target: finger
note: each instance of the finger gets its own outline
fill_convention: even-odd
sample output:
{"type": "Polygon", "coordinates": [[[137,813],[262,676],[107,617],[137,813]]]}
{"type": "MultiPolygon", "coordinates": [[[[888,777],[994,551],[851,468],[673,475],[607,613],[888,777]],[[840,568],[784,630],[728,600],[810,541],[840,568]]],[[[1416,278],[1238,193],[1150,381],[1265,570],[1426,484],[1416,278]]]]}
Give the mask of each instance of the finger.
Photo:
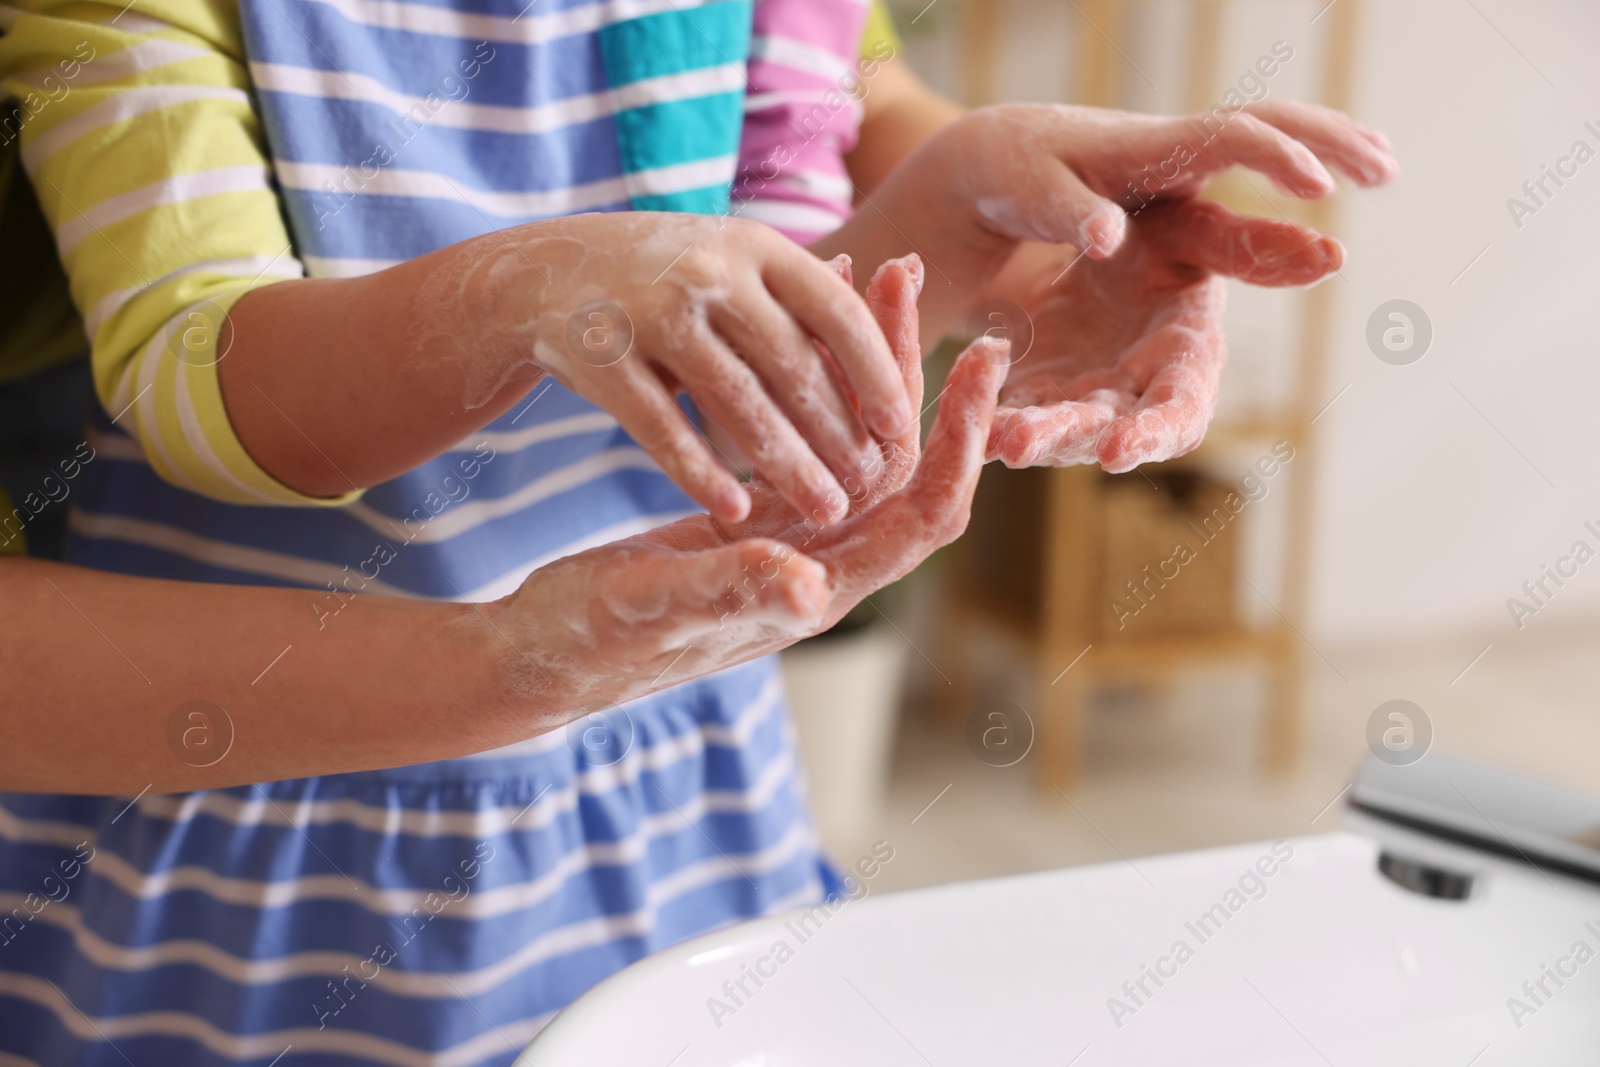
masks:
{"type": "Polygon", "coordinates": [[[1104,431],[1095,448],[1102,467],[1110,473],[1123,473],[1145,463],[1167,460],[1190,452],[1200,444],[1216,407],[1223,361],[1220,337],[1216,339],[1210,349],[1193,354],[1191,358],[1172,361],[1153,378],[1140,403],[1140,408],[1113,421],[1104,431]]]}
{"type": "Polygon", "coordinates": [[[1069,243],[1097,259],[1111,255],[1126,237],[1127,217],[1122,207],[1092,191],[1064,161],[1053,157],[1036,157],[1035,165],[1018,175],[1008,195],[981,198],[975,206],[990,228],[1004,236],[1053,244],[1069,243]]]}
{"type": "Polygon", "coordinates": [[[1005,407],[997,410],[988,443],[987,457],[1000,459],[1008,468],[1017,469],[1035,466],[1065,466],[1095,462],[1096,442],[1117,416],[1118,398],[1111,390],[1096,390],[1080,401],[1061,402],[1035,407],[1005,407]]]}
{"type": "Polygon", "coordinates": [[[1383,184],[1398,174],[1398,161],[1371,136],[1377,131],[1365,130],[1345,115],[1330,108],[1293,101],[1265,101],[1247,105],[1246,111],[1289,135],[1308,147],[1325,162],[1330,163],[1361,185],[1370,187],[1383,184]]]}
{"type": "MultiPolygon", "coordinates": [[[[714,554],[723,557],[731,555],[737,566],[737,574],[724,577],[713,612],[720,630],[733,620],[764,624],[779,623],[799,623],[801,629],[813,625],[821,618],[830,601],[826,568],[783,542],[772,539],[754,539],[737,543],[714,554]]],[[[714,569],[722,572],[727,564],[720,561],[714,569]]]]}
{"type": "MultiPolygon", "coordinates": [[[[919,313],[917,305],[925,280],[923,264],[919,256],[912,254],[904,257],[887,261],[880,265],[868,286],[865,296],[869,311],[881,329],[896,362],[909,401],[914,409],[920,409],[924,393],[919,313]]],[[[892,439],[895,446],[912,458],[916,456],[920,442],[920,424],[913,418],[902,434],[892,439]]]]}
{"type": "Polygon", "coordinates": [[[842,253],[827,261],[827,266],[840,276],[848,286],[854,287],[852,258],[847,253],[842,253]]]}
{"type": "Polygon", "coordinates": [[[774,242],[762,276],[770,292],[807,332],[826,344],[855,393],[867,426],[883,438],[895,438],[915,416],[889,348],[863,301],[850,284],[797,245],[787,241],[774,242]]]}
{"type": "Polygon", "coordinates": [[[630,376],[607,402],[613,417],[680,488],[721,522],[740,522],[750,513],[750,496],[726,463],[721,460],[660,383],[630,376]]]}
{"type": "Polygon", "coordinates": [[[978,341],[960,355],[950,373],[939,412],[913,478],[907,487],[842,528],[836,540],[813,555],[827,566],[837,596],[856,600],[909,572],[932,551],[954,540],[966,527],[974,490],[981,472],[998,391],[1007,370],[990,345],[980,351],[978,341]]]}
{"type": "Polygon", "coordinates": [[[673,551],[642,542],[624,542],[601,569],[603,588],[591,599],[590,620],[610,647],[630,648],[635,657],[678,654],[691,642],[710,652],[707,635],[719,635],[720,652],[730,651],[726,646],[772,625],[800,633],[818,623],[830,600],[825,567],[785,544],[771,539],[751,539],[694,552],[673,551]]]}
{"type": "Polygon", "coordinates": [[[771,398],[848,491],[853,486],[863,492],[881,476],[882,459],[877,443],[862,423],[834,369],[815,344],[754,278],[747,284],[737,283],[732,299],[711,308],[711,324],[757,373],[771,398]]]}
{"type": "Polygon", "coordinates": [[[1331,175],[1312,151],[1282,130],[1247,113],[1236,114],[1196,149],[1192,148],[1193,127],[1191,123],[1181,127],[1191,137],[1191,147],[1200,166],[1207,170],[1220,170],[1236,163],[1265,175],[1284,192],[1301,198],[1316,199],[1333,192],[1336,187],[1331,175]]]}
{"type": "Polygon", "coordinates": [[[849,506],[844,491],[832,473],[770,397],[754,370],[730,350],[722,338],[705,326],[695,326],[674,341],[676,373],[699,407],[728,433],[782,497],[803,514],[827,523],[846,515],[849,506]]]}
{"type": "Polygon", "coordinates": [[[1109,473],[1124,473],[1148,463],[1165,461],[1189,453],[1201,443],[1208,420],[1209,408],[1203,416],[1200,406],[1185,398],[1137,411],[1119,419],[1108,428],[1095,449],[1095,455],[1103,469],[1109,473]]]}
{"type": "Polygon", "coordinates": [[[1392,141],[1384,131],[1352,119],[1351,121],[1355,128],[1366,138],[1383,151],[1392,152],[1392,141]]]}
{"type": "Polygon", "coordinates": [[[1342,268],[1345,252],[1341,242],[1310,229],[1278,220],[1240,216],[1217,202],[1198,200],[1173,205],[1160,221],[1162,237],[1172,258],[1224,276],[1234,277],[1254,285],[1281,287],[1310,284],[1342,268]]]}

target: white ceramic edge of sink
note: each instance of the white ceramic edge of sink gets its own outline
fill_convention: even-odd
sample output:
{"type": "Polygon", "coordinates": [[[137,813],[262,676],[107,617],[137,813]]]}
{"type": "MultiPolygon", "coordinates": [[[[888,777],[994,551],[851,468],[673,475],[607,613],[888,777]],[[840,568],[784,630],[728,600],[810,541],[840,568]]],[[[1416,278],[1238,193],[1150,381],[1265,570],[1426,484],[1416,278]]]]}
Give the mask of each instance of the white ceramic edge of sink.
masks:
{"type": "MultiPolygon", "coordinates": [[[[560,1012],[513,1063],[512,1067],[538,1067],[542,1064],[583,1063],[581,1042],[591,1026],[605,1021],[599,1013],[619,995],[650,982],[660,972],[670,970],[695,957],[732,948],[748,941],[764,947],[783,928],[784,922],[807,909],[798,907],[778,914],[744,922],[704,934],[644,958],[601,981],[560,1012]]],[[[1111,861],[946,884],[874,895],[852,906],[852,910],[876,908],[887,899],[965,891],[988,883],[1025,881],[1034,878],[1057,877],[1067,872],[1086,875],[1101,868],[1122,868],[1125,860],[1111,861]]],[[[1181,862],[1199,854],[1266,847],[1272,842],[1246,842],[1144,857],[1146,863],[1181,862]]],[[[1338,829],[1323,833],[1300,835],[1287,839],[1296,842],[1348,836],[1372,843],[1371,836],[1338,829]]]]}
{"type": "Polygon", "coordinates": [[[512,1067],[532,1067],[547,1062],[562,1064],[582,1062],[580,1042],[591,1026],[604,1021],[601,1014],[618,993],[626,995],[633,987],[649,984],[659,972],[674,969],[689,959],[719,950],[732,948],[750,939],[764,945],[801,908],[776,915],[744,922],[699,936],[639,960],[601,981],[560,1012],[513,1063],[512,1067]]]}

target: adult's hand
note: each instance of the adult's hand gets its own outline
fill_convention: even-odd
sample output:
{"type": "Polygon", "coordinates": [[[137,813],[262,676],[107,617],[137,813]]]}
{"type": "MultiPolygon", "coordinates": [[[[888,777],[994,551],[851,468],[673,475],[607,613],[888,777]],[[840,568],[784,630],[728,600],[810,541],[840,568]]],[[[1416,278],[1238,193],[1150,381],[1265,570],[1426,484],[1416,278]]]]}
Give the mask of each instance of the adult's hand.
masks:
{"type": "Polygon", "coordinates": [[[1266,101],[1192,116],[1160,116],[1068,105],[1004,105],[973,111],[934,137],[921,151],[924,165],[940,163],[956,168],[947,183],[951,209],[976,211],[985,230],[1007,239],[1071,244],[1097,259],[1113,255],[1126,235],[1128,219],[1150,204],[1193,198],[1214,176],[1236,165],[1262,174],[1284,193],[1313,200],[1336,191],[1330,166],[1363,187],[1382,185],[1399,171],[1386,136],[1332,109],[1294,101],[1266,101]]]}
{"type": "Polygon", "coordinates": [[[1211,178],[1235,164],[1253,170],[1290,195],[1314,199],[1334,191],[1333,170],[1364,186],[1383,184],[1398,171],[1384,136],[1331,109],[1293,102],[1266,101],[1194,116],[1167,117],[1074,106],[1005,105],[972,111],[928,139],[873,194],[880,211],[864,212],[817,248],[823,255],[847,250],[865,262],[908,241],[925,250],[941,278],[923,301],[925,324],[934,334],[953,325],[985,296],[1020,303],[1033,320],[1031,351],[1020,353],[1003,396],[991,453],[1013,466],[1099,462],[1113,472],[1180,454],[1197,444],[1213,411],[1224,360],[1222,275],[1265,285],[1308,285],[1340,267],[1344,252],[1335,240],[1273,220],[1245,219],[1196,198],[1211,178]]]}
{"type": "Polygon", "coordinates": [[[984,226],[1002,238],[1067,243],[1082,251],[1053,259],[1026,280],[1021,302],[1032,320],[1034,345],[1007,382],[990,449],[1010,467],[1098,462],[1112,473],[1183,454],[1198,446],[1216,406],[1226,349],[1222,328],[1225,276],[1264,286],[1309,285],[1340,268],[1344,249],[1332,238],[1277,220],[1244,217],[1195,197],[1212,177],[1235,164],[1257,171],[1287,194],[1318,198],[1335,190],[1329,166],[1365,187],[1384,183],[1398,170],[1382,134],[1330,109],[1302,103],[1270,101],[1190,117],[1159,117],[1089,108],[1022,105],[974,112],[944,135],[989,164],[968,170],[962,195],[975,205],[984,226]]]}
{"type": "Polygon", "coordinates": [[[1308,285],[1340,268],[1344,248],[1335,240],[1279,220],[1241,217],[1214,202],[1186,199],[1153,204],[1130,219],[1127,234],[1114,254],[1104,259],[1058,257],[1041,272],[1022,302],[1032,321],[1034,349],[1018,362],[1004,386],[988,452],[1011,467],[1097,463],[1116,473],[1186,453],[1199,445],[1215,408],[1226,355],[1223,321],[1226,276],[1263,286],[1308,285]]]}

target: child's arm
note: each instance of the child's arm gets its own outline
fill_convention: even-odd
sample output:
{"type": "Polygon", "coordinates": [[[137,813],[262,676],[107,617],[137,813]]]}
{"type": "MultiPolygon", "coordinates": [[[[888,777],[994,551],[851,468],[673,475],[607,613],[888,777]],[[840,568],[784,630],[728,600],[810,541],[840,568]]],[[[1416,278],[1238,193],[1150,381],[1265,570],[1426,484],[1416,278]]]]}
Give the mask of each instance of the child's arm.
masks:
{"type": "Polygon", "coordinates": [[[87,324],[101,401],[141,442],[152,465],[168,480],[211,497],[249,503],[337,503],[440,452],[508,408],[548,371],[611,412],[696,499],[726,519],[742,516],[748,497],[672,401],[681,390],[729,431],[798,508],[838,518],[843,487],[877,451],[870,430],[889,437],[911,419],[887,348],[863,306],[827,267],[752,226],[683,215],[586,216],[518,227],[361,279],[304,281],[284,228],[249,91],[234,9],[224,0],[148,0],[134,8],[72,0],[30,0],[0,40],[0,77],[7,93],[23,101],[22,153],[87,324]],[[598,301],[618,306],[632,324],[632,348],[615,365],[619,315],[598,301]],[[826,341],[846,379],[839,382],[810,339],[826,341]]]}
{"type": "MultiPolygon", "coordinates": [[[[579,717],[777,650],[829,626],[865,596],[899,577],[964,528],[1003,369],[1001,352],[982,350],[959,361],[921,461],[914,430],[897,443],[874,497],[848,521],[824,529],[789,507],[760,479],[753,486],[755,514],[733,528],[702,515],[548,564],[500,602],[473,605],[142,579],[27,559],[0,562],[0,669],[7,683],[0,709],[0,789],[132,795],[229,786],[446,759],[500,746],[565,726],[579,717]]],[[[893,345],[909,395],[921,400],[915,264],[887,266],[867,294],[893,345]]]]}
{"type": "Polygon", "coordinates": [[[914,416],[881,335],[860,299],[827,265],[765,227],[741,220],[649,213],[583,215],[497,231],[361,278],[290,281],[249,292],[232,309],[233,347],[219,367],[223,394],[239,438],[266,469],[302,490],[329,494],[391,478],[447,448],[514,404],[545,372],[610,411],[675,480],[718,517],[735,522],[747,513],[747,492],[673,402],[683,389],[801,511],[841,519],[854,482],[870,482],[879,446],[868,431],[891,438],[914,416]],[[823,338],[853,388],[844,393],[809,338],[823,338]],[[851,407],[852,394],[861,398],[866,426],[851,407]]]}
{"type": "Polygon", "coordinates": [[[6,691],[0,706],[0,790],[122,795],[182,791],[415,764],[492,749],[561,727],[585,713],[752,658],[722,623],[734,609],[720,606],[729,589],[745,590],[736,621],[789,643],[815,630],[826,601],[819,565],[768,540],[750,540],[681,553],[634,541],[604,546],[541,568],[505,601],[479,605],[139,578],[27,558],[0,561],[0,668],[6,691]]]}
{"type": "Polygon", "coordinates": [[[92,351],[95,386],[105,408],[141,442],[149,462],[167,480],[216,498],[243,503],[315,504],[319,502],[280,483],[254,462],[232,431],[217,383],[215,324],[242,292],[305,273],[291,250],[248,92],[249,83],[239,51],[237,13],[226,0],[146,0],[134,6],[30,0],[10,12],[0,39],[0,94],[17,102],[16,122],[5,122],[0,137],[21,147],[22,160],[56,241],[92,351]]]}

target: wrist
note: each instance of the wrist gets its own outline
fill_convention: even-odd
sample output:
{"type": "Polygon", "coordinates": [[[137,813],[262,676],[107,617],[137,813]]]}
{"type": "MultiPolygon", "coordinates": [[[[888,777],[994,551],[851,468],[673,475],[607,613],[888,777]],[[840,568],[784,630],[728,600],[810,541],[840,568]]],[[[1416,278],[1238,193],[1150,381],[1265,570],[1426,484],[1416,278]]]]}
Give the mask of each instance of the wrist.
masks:
{"type": "Polygon", "coordinates": [[[327,669],[355,658],[388,696],[383,711],[355,709],[351,721],[357,731],[341,739],[355,753],[380,744],[371,736],[374,728],[386,735],[382,743],[393,748],[375,767],[455,758],[502,747],[541,732],[532,724],[528,706],[506,700],[505,661],[514,654],[502,625],[498,633],[490,604],[434,602],[366,595],[352,600],[348,617],[328,621],[327,630],[334,640],[327,650],[327,669]]]}
{"type": "Polygon", "coordinates": [[[410,276],[396,281],[401,288],[411,290],[411,323],[420,344],[452,364],[461,379],[461,407],[468,412],[488,410],[493,418],[536,384],[549,370],[537,358],[535,349],[554,271],[540,259],[539,246],[550,243],[530,239],[526,226],[473,238],[394,269],[407,271],[410,276]]]}
{"type": "Polygon", "coordinates": [[[926,182],[924,215],[953,249],[986,264],[1003,263],[1020,242],[996,223],[995,215],[1019,181],[995,163],[996,153],[1021,150],[1008,139],[996,144],[994,109],[982,109],[966,113],[931,137],[906,169],[914,183],[920,175],[938,176],[926,182]]]}
{"type": "Polygon", "coordinates": [[[928,268],[927,282],[919,302],[925,336],[937,337],[957,323],[1007,262],[1021,242],[996,231],[980,211],[981,193],[953,176],[963,173],[971,163],[975,125],[981,113],[970,113],[936,132],[900,163],[844,226],[811,246],[813,252],[824,258],[847,252],[855,261],[855,283],[863,291],[879,263],[913,252],[920,254],[928,268]]]}
{"type": "Polygon", "coordinates": [[[590,709],[580,705],[583,697],[571,683],[572,669],[559,670],[551,663],[549,641],[552,635],[529,634],[522,618],[528,610],[517,602],[529,592],[525,587],[499,600],[472,605],[448,626],[454,637],[463,637],[471,649],[472,676],[480,713],[508,738],[506,744],[558,729],[590,709]]]}

